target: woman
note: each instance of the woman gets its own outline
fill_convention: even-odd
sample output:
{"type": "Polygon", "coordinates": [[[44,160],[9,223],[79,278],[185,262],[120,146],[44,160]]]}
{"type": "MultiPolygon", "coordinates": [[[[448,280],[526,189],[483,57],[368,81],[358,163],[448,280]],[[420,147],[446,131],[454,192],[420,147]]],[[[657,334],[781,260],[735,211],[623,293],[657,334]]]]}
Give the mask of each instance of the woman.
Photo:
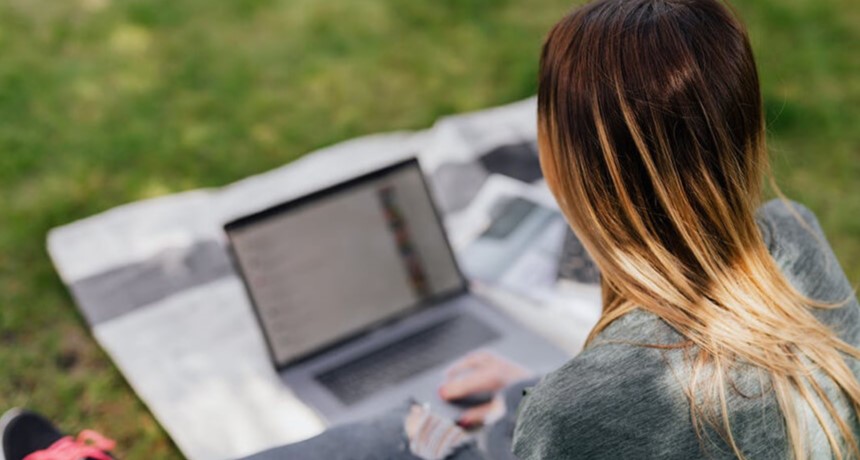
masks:
{"type": "Polygon", "coordinates": [[[522,403],[513,450],[522,458],[601,457],[646,458],[738,457],[755,458],[860,458],[858,444],[860,312],[850,286],[809,210],[780,200],[759,207],[761,182],[767,171],[764,121],[757,73],[745,29],[718,0],[602,0],[591,4],[563,19],[549,34],[541,59],[538,119],[541,159],[546,180],[571,224],[602,271],[603,313],[583,354],[545,378],[522,403]]]}
{"type": "Polygon", "coordinates": [[[512,452],[519,459],[568,458],[859,458],[860,366],[860,306],[811,212],[784,199],[760,206],[761,184],[768,170],[761,97],[755,64],[744,27],[719,0],[598,0],[569,14],[550,31],[541,56],[538,104],[539,149],[545,178],[568,220],[601,269],[604,309],[583,353],[538,382],[526,380],[523,370],[492,355],[472,355],[455,367],[440,392],[450,400],[490,390],[500,392],[492,404],[467,411],[460,425],[488,424],[478,439],[417,404],[368,422],[336,428],[312,440],[263,453],[255,458],[504,458],[512,452]]]}

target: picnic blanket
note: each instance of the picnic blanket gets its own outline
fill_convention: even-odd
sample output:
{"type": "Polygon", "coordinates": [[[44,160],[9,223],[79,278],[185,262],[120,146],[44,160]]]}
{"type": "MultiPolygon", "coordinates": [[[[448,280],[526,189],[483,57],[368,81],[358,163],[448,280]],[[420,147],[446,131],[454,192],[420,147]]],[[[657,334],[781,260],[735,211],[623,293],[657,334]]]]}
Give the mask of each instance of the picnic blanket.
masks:
{"type": "MultiPolygon", "coordinates": [[[[428,130],[374,135],[351,140],[309,154],[280,168],[216,189],[196,190],[130,204],[51,230],[47,247],[58,272],[99,343],[185,455],[194,460],[234,458],[317,434],[325,427],[278,378],[268,361],[263,340],[242,286],[227,257],[223,223],[414,155],[420,159],[454,242],[463,239],[451,221],[467,208],[490,176],[500,176],[539,188],[544,187],[536,154],[535,99],[474,113],[442,118],[428,130]]],[[[516,313],[575,353],[594,319],[597,300],[583,296],[585,314],[560,321],[535,313],[535,307],[488,288],[485,293],[516,313]]]]}

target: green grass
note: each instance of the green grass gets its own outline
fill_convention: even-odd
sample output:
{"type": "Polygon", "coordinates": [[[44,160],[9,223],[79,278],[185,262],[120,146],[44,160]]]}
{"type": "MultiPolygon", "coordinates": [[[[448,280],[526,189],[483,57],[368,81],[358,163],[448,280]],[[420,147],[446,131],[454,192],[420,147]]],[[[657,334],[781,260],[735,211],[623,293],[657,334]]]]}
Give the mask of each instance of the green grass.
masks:
{"type": "MultiPolygon", "coordinates": [[[[544,33],[570,6],[569,1],[551,0],[360,0],[239,0],[224,2],[208,0],[0,0],[0,370],[0,407],[27,406],[44,412],[69,430],[92,426],[118,438],[124,458],[176,458],[179,454],[88,333],[45,253],[44,242],[48,229],[135,200],[196,188],[220,185],[282,165],[315,148],[359,135],[381,131],[426,128],[439,116],[511,102],[534,94],[537,54],[544,33]]],[[[787,194],[814,209],[853,283],[860,283],[860,4],[853,0],[738,0],[737,6],[750,27],[761,70],[777,177],[787,194]]]]}

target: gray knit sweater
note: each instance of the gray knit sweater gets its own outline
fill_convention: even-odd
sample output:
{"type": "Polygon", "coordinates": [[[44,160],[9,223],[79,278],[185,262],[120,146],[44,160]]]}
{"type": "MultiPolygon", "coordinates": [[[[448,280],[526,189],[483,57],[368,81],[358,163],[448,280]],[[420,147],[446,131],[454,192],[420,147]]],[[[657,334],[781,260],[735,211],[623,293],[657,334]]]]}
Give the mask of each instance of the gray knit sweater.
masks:
{"type": "MultiPolygon", "coordinates": [[[[700,440],[693,429],[689,404],[683,389],[690,378],[684,351],[637,346],[633,343],[670,344],[681,342],[682,337],[658,317],[642,311],[634,311],[608,326],[586,350],[558,370],[546,376],[526,392],[517,412],[513,449],[518,459],[606,458],[653,459],[735,458],[728,444],[712,431],[700,440]]],[[[783,202],[774,200],[763,206],[758,215],[758,222],[773,257],[793,285],[811,298],[833,302],[851,298],[850,302],[840,309],[815,311],[818,317],[836,330],[844,340],[856,346],[860,345],[860,309],[852,289],[812,213],[798,204],[791,204],[807,224],[803,225],[783,202]]],[[[728,388],[728,408],[733,436],[748,459],[789,459],[789,450],[783,418],[766,379],[756,369],[740,367],[730,377],[734,384],[728,388]]],[[[809,441],[812,458],[832,458],[830,447],[805,404],[810,437],[809,441]]],[[[837,396],[837,408],[850,419],[859,437],[860,428],[850,406],[829,381],[821,380],[828,393],[837,396]]],[[[860,376],[860,363],[853,359],[850,363],[855,374],[860,376]]]]}

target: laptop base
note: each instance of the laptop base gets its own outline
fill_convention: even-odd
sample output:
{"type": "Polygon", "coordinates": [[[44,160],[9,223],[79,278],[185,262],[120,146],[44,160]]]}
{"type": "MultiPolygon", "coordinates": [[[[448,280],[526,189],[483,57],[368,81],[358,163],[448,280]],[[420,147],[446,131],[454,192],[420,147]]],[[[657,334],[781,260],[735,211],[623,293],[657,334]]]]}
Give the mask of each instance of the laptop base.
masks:
{"type": "Polygon", "coordinates": [[[438,395],[439,385],[443,382],[445,369],[467,353],[480,349],[491,351],[530,369],[537,375],[556,369],[569,359],[568,355],[472,294],[465,294],[409,316],[309,361],[293,366],[280,373],[284,382],[328,423],[333,424],[361,420],[394,408],[410,399],[429,404],[434,411],[454,419],[463,408],[444,402],[438,395]],[[431,336],[439,334],[441,329],[451,332],[450,336],[437,337],[435,346],[431,336]],[[422,361],[428,367],[416,370],[414,361],[422,361]],[[423,342],[421,337],[430,337],[430,342],[423,342]],[[440,349],[437,356],[434,347],[440,349]]]}

